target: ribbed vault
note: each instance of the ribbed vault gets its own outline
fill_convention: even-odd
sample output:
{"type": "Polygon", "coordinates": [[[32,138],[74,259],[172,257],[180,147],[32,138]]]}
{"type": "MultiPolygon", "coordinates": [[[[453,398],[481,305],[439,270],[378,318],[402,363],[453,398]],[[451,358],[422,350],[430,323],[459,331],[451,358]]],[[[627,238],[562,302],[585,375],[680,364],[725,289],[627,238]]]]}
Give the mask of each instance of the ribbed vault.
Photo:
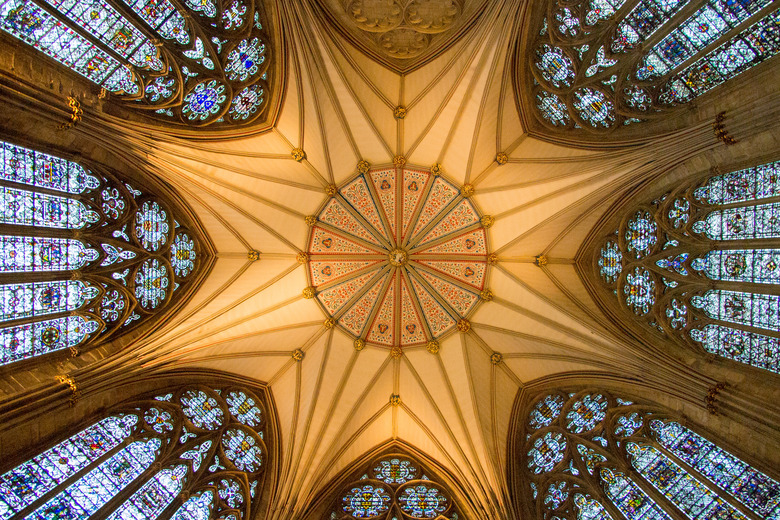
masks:
{"type": "Polygon", "coordinates": [[[364,453],[396,439],[435,459],[463,487],[463,513],[469,518],[514,518],[506,476],[507,440],[515,395],[529,382],[553,378],[562,373],[615,374],[651,382],[675,380],[683,371],[665,357],[654,359],[632,339],[617,337],[576,273],[575,257],[587,234],[626,188],[717,144],[708,123],[631,150],[590,151],[560,146],[530,137],[521,125],[510,67],[517,41],[522,3],[512,0],[490,1],[466,34],[432,60],[404,75],[394,73],[321,27],[313,0],[282,2],[280,15],[288,41],[284,99],[276,126],[266,134],[215,143],[196,143],[127,133],[126,146],[146,152],[150,168],[183,194],[203,224],[217,252],[214,268],[190,302],[158,333],[137,346],[133,353],[146,372],[191,368],[219,370],[268,383],[279,418],[280,470],[269,519],[298,518],[316,498],[318,491],[364,453]],[[361,160],[373,168],[405,167],[429,171],[437,163],[454,186],[473,186],[469,197],[483,214],[494,218],[488,227],[490,272],[487,287],[492,293],[469,315],[467,325],[441,338],[438,351],[430,352],[425,343],[394,349],[371,344],[355,349],[355,336],[332,324],[315,299],[306,297],[310,227],[306,217],[317,215],[332,193],[358,174],[361,160]]]}

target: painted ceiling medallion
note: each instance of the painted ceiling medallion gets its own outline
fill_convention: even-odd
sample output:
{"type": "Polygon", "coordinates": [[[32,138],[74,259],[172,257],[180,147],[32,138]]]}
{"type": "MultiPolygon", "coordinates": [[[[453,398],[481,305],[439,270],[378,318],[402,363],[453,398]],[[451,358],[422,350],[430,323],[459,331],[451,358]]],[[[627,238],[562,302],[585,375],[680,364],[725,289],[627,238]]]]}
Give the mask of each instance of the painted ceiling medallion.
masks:
{"type": "Polygon", "coordinates": [[[309,243],[309,281],[322,308],[343,330],[371,345],[390,347],[424,345],[458,328],[457,324],[473,313],[485,289],[488,267],[487,235],[472,198],[464,197],[460,188],[427,170],[392,168],[374,168],[358,175],[340,188],[335,195],[327,200],[310,232],[309,243]]]}

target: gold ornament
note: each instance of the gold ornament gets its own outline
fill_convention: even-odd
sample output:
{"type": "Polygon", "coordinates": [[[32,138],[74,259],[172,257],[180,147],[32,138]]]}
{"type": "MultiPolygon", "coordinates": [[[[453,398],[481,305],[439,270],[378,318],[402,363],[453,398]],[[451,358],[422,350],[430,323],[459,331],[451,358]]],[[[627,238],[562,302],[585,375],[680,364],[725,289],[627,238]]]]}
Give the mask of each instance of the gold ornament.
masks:
{"type": "Polygon", "coordinates": [[[435,164],[431,166],[430,171],[434,176],[438,176],[442,174],[444,170],[442,164],[438,163],[435,163],[435,164]]]}
{"type": "Polygon", "coordinates": [[[300,148],[294,148],[291,152],[291,157],[297,162],[302,162],[306,157],[306,153],[300,148]]]}
{"type": "Polygon", "coordinates": [[[83,113],[80,103],[78,100],[72,97],[68,97],[68,105],[70,109],[71,113],[68,118],[68,122],[59,126],[59,130],[65,130],[69,129],[73,127],[81,121],[83,113]]]}
{"type": "Polygon", "coordinates": [[[313,287],[309,286],[309,287],[304,288],[302,292],[304,298],[307,299],[312,299],[315,297],[316,293],[316,289],[313,287]]]}
{"type": "Polygon", "coordinates": [[[497,365],[501,363],[503,359],[503,357],[501,353],[495,352],[491,355],[491,362],[493,365],[497,365]]]}
{"type": "Polygon", "coordinates": [[[393,162],[396,167],[401,167],[405,166],[407,161],[405,157],[403,155],[399,155],[394,157],[393,162]]]}
{"type": "Polygon", "coordinates": [[[335,196],[338,191],[337,187],[333,184],[329,184],[325,189],[325,193],[329,196],[331,197],[335,196]]]}
{"type": "Polygon", "coordinates": [[[509,160],[509,158],[507,154],[503,152],[501,152],[496,155],[495,160],[496,163],[501,166],[507,164],[509,160]]]}
{"type": "Polygon", "coordinates": [[[336,324],[336,320],[333,318],[329,318],[325,320],[324,324],[323,324],[326,329],[332,329],[336,324]]]}
{"type": "Polygon", "coordinates": [[[435,340],[432,340],[428,342],[427,347],[428,352],[432,354],[436,354],[440,351],[440,346],[439,342],[435,340]]]}
{"type": "Polygon", "coordinates": [[[404,119],[407,115],[407,111],[406,107],[400,105],[394,108],[393,114],[395,118],[395,119],[400,120],[404,119]]]}
{"type": "Polygon", "coordinates": [[[304,353],[301,349],[297,349],[292,352],[292,358],[297,362],[301,362],[304,357],[304,353]]]}
{"type": "Polygon", "coordinates": [[[494,217],[490,215],[483,215],[480,220],[481,225],[486,229],[490,228],[495,222],[495,217],[494,217]]]}
{"type": "Polygon", "coordinates": [[[399,406],[401,402],[401,400],[400,395],[396,394],[392,394],[389,401],[392,406],[399,406]]]}
{"type": "Polygon", "coordinates": [[[483,301],[488,302],[492,301],[494,297],[493,293],[490,289],[486,289],[481,292],[480,297],[483,301]]]}
{"type": "Polygon", "coordinates": [[[499,262],[499,258],[497,254],[495,253],[490,253],[492,254],[488,255],[487,260],[489,265],[495,265],[499,262]]]}
{"type": "Polygon", "coordinates": [[[260,252],[256,250],[250,250],[247,255],[249,260],[252,261],[258,261],[260,258],[260,252]]]}
{"type": "Polygon", "coordinates": [[[305,252],[299,252],[296,257],[297,262],[300,264],[306,264],[309,260],[309,255],[305,252]]]}
{"type": "Polygon", "coordinates": [[[408,254],[404,249],[397,248],[388,253],[389,261],[392,265],[399,267],[407,263],[408,259],[408,254]]]}
{"type": "Polygon", "coordinates": [[[354,341],[354,347],[356,351],[361,351],[365,348],[366,344],[364,340],[360,338],[359,338],[354,341]]]}
{"type": "Polygon", "coordinates": [[[399,359],[402,355],[402,349],[398,346],[393,346],[390,352],[391,357],[395,359],[399,359]]]}
{"type": "Polygon", "coordinates": [[[317,222],[317,217],[312,215],[310,215],[305,217],[305,221],[306,223],[309,227],[313,227],[317,222]]]}
{"type": "Polygon", "coordinates": [[[475,192],[475,187],[471,184],[465,184],[460,188],[460,193],[464,198],[468,198],[472,196],[475,192]]]}
{"type": "Polygon", "coordinates": [[[535,258],[534,262],[538,267],[542,267],[547,265],[548,263],[548,258],[544,255],[540,255],[536,257],[535,258]]]}
{"type": "Polygon", "coordinates": [[[363,174],[367,173],[369,171],[370,167],[370,163],[364,160],[360,160],[357,165],[357,169],[358,173],[363,174]]]}
{"type": "Polygon", "coordinates": [[[69,406],[73,408],[81,396],[81,392],[79,387],[75,380],[71,377],[66,375],[57,375],[56,378],[58,382],[65,385],[69,387],[71,393],[69,399],[69,406]]]}
{"type": "Polygon", "coordinates": [[[458,331],[462,333],[466,333],[470,331],[471,326],[470,322],[464,318],[461,318],[457,323],[457,327],[458,331]]]}

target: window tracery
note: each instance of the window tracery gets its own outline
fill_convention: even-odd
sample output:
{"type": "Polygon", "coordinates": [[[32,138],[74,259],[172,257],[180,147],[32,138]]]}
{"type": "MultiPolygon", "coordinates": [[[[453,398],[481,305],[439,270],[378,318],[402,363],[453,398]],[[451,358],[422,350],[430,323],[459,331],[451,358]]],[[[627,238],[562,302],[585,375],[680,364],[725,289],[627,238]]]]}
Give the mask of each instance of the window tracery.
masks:
{"type": "Polygon", "coordinates": [[[596,266],[603,285],[612,290],[621,305],[653,330],[678,343],[780,374],[780,249],[776,248],[780,231],[778,199],[780,192],[780,161],[755,167],[711,176],[701,182],[684,185],[630,212],[614,233],[605,239],[596,254],[596,266]]]}
{"type": "Polygon", "coordinates": [[[128,520],[152,520],[156,518],[241,520],[250,518],[259,501],[268,454],[265,443],[265,409],[261,400],[248,389],[230,386],[216,389],[200,386],[187,386],[170,393],[127,402],[117,406],[102,419],[0,476],[0,519],[24,517],[37,519],[68,518],[104,518],[128,520]]]}
{"type": "Polygon", "coordinates": [[[193,126],[233,127],[251,122],[263,112],[268,95],[269,40],[263,28],[264,18],[260,4],[249,0],[165,0],[89,0],[83,3],[72,0],[4,0],[0,5],[0,28],[111,93],[119,103],[159,122],[193,126]]]}
{"type": "Polygon", "coordinates": [[[574,129],[602,132],[657,118],[670,108],[686,103],[777,54],[780,49],[780,11],[772,0],[550,0],[537,30],[538,35],[532,45],[528,66],[532,76],[534,105],[539,119],[549,128],[574,129]]]}
{"type": "Polygon", "coordinates": [[[99,340],[105,341],[133,329],[168,306],[190,281],[200,255],[194,236],[162,201],[123,182],[106,172],[91,171],[76,163],[8,143],[0,143],[2,158],[0,165],[0,366],[65,349],[71,349],[74,354],[99,340]]]}
{"type": "Polygon", "coordinates": [[[389,454],[375,460],[367,466],[359,479],[343,487],[337,499],[329,520],[380,519],[436,519],[457,520],[462,518],[449,490],[419,463],[409,456],[398,454],[389,454]]]}
{"type": "Polygon", "coordinates": [[[556,392],[536,400],[527,418],[525,443],[520,462],[536,514],[536,518],[548,520],[669,520],[683,518],[753,519],[780,518],[780,483],[751,466],[674,419],[645,406],[615,397],[605,392],[585,391],[577,393],[556,392]]]}

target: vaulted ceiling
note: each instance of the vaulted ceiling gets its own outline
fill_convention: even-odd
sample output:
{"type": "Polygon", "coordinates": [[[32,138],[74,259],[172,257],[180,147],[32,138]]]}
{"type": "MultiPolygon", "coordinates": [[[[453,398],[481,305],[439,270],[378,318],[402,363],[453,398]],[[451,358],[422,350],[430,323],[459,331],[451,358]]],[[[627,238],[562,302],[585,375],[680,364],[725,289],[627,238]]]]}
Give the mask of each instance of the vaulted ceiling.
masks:
{"type": "MultiPolygon", "coordinates": [[[[647,360],[628,342],[611,334],[576,271],[574,259],[587,234],[647,161],[647,149],[596,152],[557,146],[528,135],[522,127],[511,72],[523,7],[519,0],[416,2],[420,10],[439,3],[457,5],[450,32],[424,33],[426,47],[408,59],[389,54],[380,33],[367,30],[355,4],[393,10],[393,2],[300,1],[282,3],[279,17],[286,33],[285,90],[274,129],[258,136],[208,143],[159,138],[143,142],[152,168],[184,196],[204,226],[218,254],[215,265],[189,304],[135,351],[147,370],[194,367],[225,371],[269,383],[279,418],[283,453],[277,517],[292,518],[306,509],[320,489],[360,454],[390,439],[404,440],[441,462],[463,485],[470,502],[466,508],[484,518],[504,518],[511,509],[506,482],[507,437],[514,399],[521,386],[566,372],[642,374],[647,360]],[[308,266],[298,255],[309,250],[307,216],[317,215],[329,197],[326,191],[355,177],[360,160],[374,167],[391,167],[400,155],[410,168],[426,169],[441,163],[444,178],[456,186],[473,185],[471,200],[483,215],[493,216],[496,222],[487,230],[488,252],[498,255],[486,278],[494,299],[482,303],[469,318],[471,329],[463,334],[453,328],[441,338],[439,353],[430,353],[424,345],[403,348],[400,357],[388,347],[371,345],[356,351],[353,337],[340,326],[329,328],[318,300],[304,297],[308,266]],[[398,105],[407,108],[404,119],[393,116],[398,105]],[[303,150],[306,159],[297,161],[293,150],[303,150]],[[305,354],[300,362],[292,357],[298,348],[305,354]],[[389,403],[393,394],[400,396],[399,405],[389,403]],[[332,13],[323,25],[322,10],[332,13]]],[[[412,32],[421,22],[408,15],[394,22],[412,32]]]]}

